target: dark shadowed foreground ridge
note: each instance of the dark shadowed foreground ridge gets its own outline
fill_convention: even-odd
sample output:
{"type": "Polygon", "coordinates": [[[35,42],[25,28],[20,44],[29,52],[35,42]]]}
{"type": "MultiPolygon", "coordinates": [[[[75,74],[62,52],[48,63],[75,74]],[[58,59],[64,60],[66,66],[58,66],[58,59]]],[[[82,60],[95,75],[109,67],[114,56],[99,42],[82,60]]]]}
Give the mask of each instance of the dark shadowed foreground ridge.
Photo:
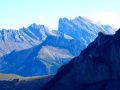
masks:
{"type": "Polygon", "coordinates": [[[90,44],[89,44],[87,48],[83,50],[79,56],[73,59],[67,64],[61,67],[53,79],[43,87],[43,90],[120,90],[120,29],[113,35],[106,35],[102,33],[99,33],[98,37],[90,44]]]}

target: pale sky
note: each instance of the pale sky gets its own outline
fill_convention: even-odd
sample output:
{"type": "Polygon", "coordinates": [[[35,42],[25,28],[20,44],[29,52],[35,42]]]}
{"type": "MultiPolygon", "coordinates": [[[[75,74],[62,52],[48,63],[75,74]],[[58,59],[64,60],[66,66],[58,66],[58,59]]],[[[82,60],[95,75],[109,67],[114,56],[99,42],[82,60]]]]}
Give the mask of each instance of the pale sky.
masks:
{"type": "Polygon", "coordinates": [[[99,21],[104,24],[108,24],[118,28],[120,25],[120,0],[0,0],[0,29],[6,28],[7,29],[16,29],[20,28],[24,26],[26,27],[32,24],[33,23],[41,24],[45,25],[51,29],[57,29],[58,27],[58,22],[59,18],[68,17],[66,18],[72,19],[79,16],[87,17],[87,18],[92,20],[96,22],[100,22],[99,21]]]}

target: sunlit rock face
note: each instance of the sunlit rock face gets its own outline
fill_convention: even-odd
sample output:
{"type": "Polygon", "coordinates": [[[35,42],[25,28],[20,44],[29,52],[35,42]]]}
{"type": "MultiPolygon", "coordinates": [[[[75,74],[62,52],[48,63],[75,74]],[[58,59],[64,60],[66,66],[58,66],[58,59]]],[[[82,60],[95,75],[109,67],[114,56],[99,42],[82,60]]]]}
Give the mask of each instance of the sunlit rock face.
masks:
{"type": "Polygon", "coordinates": [[[46,33],[49,31],[47,27],[43,25],[32,24],[32,25],[27,28],[22,28],[18,30],[11,30],[13,29],[9,30],[5,30],[7,29],[0,30],[0,56],[2,56],[9,53],[14,50],[17,51],[18,51],[30,48],[39,44],[44,41],[47,36],[46,33]]]}
{"type": "Polygon", "coordinates": [[[59,26],[58,30],[61,34],[65,34],[70,36],[76,40],[81,44],[79,47],[80,49],[74,51],[77,52],[76,55],[80,55],[79,54],[81,51],[82,50],[87,47],[87,45],[93,41],[98,35],[99,31],[100,32],[107,34],[114,34],[116,29],[108,25],[103,25],[99,23],[99,24],[94,23],[91,21],[83,17],[79,16],[72,20],[70,20],[66,18],[60,18],[59,21],[59,26]]]}

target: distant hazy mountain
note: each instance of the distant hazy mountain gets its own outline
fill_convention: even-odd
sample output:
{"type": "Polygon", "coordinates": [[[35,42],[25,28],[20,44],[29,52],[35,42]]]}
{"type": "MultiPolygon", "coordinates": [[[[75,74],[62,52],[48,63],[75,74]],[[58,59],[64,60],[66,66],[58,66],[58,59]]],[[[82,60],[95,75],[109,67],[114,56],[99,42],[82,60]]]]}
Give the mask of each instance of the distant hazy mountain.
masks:
{"type": "MultiPolygon", "coordinates": [[[[2,50],[11,52],[12,53],[3,56],[0,60],[0,72],[3,73],[12,73],[21,75],[25,76],[42,75],[54,74],[60,66],[68,62],[73,58],[73,57],[78,56],[81,51],[82,50],[87,47],[88,44],[94,40],[97,36],[98,32],[102,32],[108,34],[112,34],[114,33],[116,29],[111,27],[112,26],[97,24],[92,23],[92,21],[85,19],[87,18],[78,17],[73,20],[69,20],[66,18],[60,19],[59,22],[59,26],[58,30],[49,31],[45,26],[38,25],[34,24],[27,28],[26,29],[24,28],[17,31],[12,30],[8,32],[5,30],[3,30],[4,32],[6,31],[8,36],[13,37],[12,38],[10,38],[8,37],[9,42],[9,44],[5,44],[8,43],[8,42],[6,38],[2,39],[5,40],[1,42],[3,42],[5,41],[4,45],[0,47],[3,48],[2,50]],[[11,46],[11,49],[5,49],[2,47],[5,46],[7,46],[5,48],[9,46],[11,46]],[[10,32],[15,33],[13,32],[18,32],[14,34],[11,36],[11,33],[10,32]],[[19,42],[14,40],[19,40],[20,38],[20,41],[19,42]],[[20,36],[19,34],[20,32],[20,36]],[[22,40],[21,38],[22,36],[22,40]]],[[[5,34],[4,37],[6,36],[5,34]]]]}
{"type": "Polygon", "coordinates": [[[68,64],[64,65],[60,68],[55,76],[43,89],[44,90],[120,90],[120,29],[113,35],[106,35],[102,33],[99,33],[99,36],[90,44],[89,44],[87,48],[83,50],[79,56],[72,59],[68,64]]]}

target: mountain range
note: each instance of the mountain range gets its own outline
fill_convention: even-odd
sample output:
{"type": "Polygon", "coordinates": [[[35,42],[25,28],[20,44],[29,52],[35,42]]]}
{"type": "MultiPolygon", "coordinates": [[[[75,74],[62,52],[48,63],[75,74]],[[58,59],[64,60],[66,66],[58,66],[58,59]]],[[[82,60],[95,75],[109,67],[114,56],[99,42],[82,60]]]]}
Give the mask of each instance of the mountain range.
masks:
{"type": "Polygon", "coordinates": [[[22,77],[17,75],[11,74],[0,74],[0,90],[120,90],[120,48],[120,28],[116,33],[112,35],[108,34],[105,34],[101,32],[98,33],[98,37],[92,42],[83,50],[81,51],[80,55],[72,59],[69,63],[62,65],[59,69],[55,75],[51,75],[38,77],[22,77]]]}
{"type": "Polygon", "coordinates": [[[31,76],[46,75],[55,74],[59,67],[64,64],[68,63],[71,59],[79,55],[80,52],[87,47],[87,45],[93,41],[97,36],[99,32],[102,32],[106,34],[114,34],[116,30],[116,28],[114,28],[108,25],[103,25],[99,23],[94,23],[86,18],[82,17],[79,16],[72,20],[70,20],[66,18],[60,18],[59,21],[58,30],[54,30],[50,31],[46,26],[42,25],[33,24],[26,28],[22,28],[18,30],[6,30],[4,29],[0,31],[0,57],[1,55],[0,62],[0,73],[7,73],[7,74],[11,73],[20,75],[25,76],[31,76]]]}

